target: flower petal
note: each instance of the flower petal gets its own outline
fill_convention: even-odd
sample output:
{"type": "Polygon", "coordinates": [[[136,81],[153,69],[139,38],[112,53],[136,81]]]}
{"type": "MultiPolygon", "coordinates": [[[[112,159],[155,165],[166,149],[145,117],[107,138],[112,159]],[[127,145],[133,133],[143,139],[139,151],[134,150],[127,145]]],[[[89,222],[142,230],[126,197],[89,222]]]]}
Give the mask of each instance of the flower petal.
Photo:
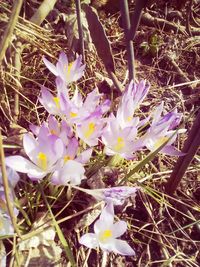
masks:
{"type": "Polygon", "coordinates": [[[96,235],[93,233],[88,233],[84,235],[80,238],[79,243],[86,246],[86,247],[95,249],[96,248],[97,248],[99,244],[98,245],[98,241],[96,235]]]}
{"type": "Polygon", "coordinates": [[[34,162],[34,153],[33,153],[34,151],[38,145],[37,141],[35,139],[32,134],[28,133],[26,134],[24,134],[23,139],[23,145],[25,152],[31,160],[32,161],[34,162]]]}
{"type": "Polygon", "coordinates": [[[43,61],[46,66],[53,74],[57,76],[58,74],[56,67],[49,61],[44,57],[43,56],[43,61]]]}
{"type": "Polygon", "coordinates": [[[88,149],[82,152],[76,159],[76,161],[77,161],[83,164],[86,164],[89,160],[92,154],[93,149],[91,148],[89,149],[88,149]]]}
{"type": "Polygon", "coordinates": [[[175,148],[174,146],[168,145],[169,146],[165,146],[161,151],[162,153],[172,156],[184,156],[187,154],[185,153],[180,151],[175,148]]]}
{"type": "Polygon", "coordinates": [[[124,221],[119,221],[115,223],[110,229],[112,231],[112,235],[114,239],[115,238],[119,237],[125,233],[127,229],[127,223],[124,221]]]}
{"type": "Polygon", "coordinates": [[[106,243],[101,243],[100,246],[103,250],[112,252],[117,253],[122,255],[133,256],[135,255],[135,251],[130,247],[126,241],[115,239],[113,239],[112,242],[106,243]]]}

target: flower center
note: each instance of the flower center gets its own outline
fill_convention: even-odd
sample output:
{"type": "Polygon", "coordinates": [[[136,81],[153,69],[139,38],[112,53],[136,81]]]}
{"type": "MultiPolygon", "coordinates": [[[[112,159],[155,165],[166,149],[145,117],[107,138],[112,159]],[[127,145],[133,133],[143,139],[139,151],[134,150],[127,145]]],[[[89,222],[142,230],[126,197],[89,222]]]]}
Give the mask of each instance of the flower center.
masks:
{"type": "Polygon", "coordinates": [[[168,139],[168,137],[162,137],[160,138],[159,138],[157,142],[154,144],[153,148],[154,150],[158,149],[162,144],[163,146],[163,142],[164,144],[168,139]]]}
{"type": "Polygon", "coordinates": [[[67,79],[69,76],[71,71],[72,65],[73,67],[73,62],[69,63],[68,65],[66,64],[64,64],[64,71],[66,75],[67,79]]]}
{"type": "Polygon", "coordinates": [[[38,165],[44,172],[47,168],[47,157],[45,153],[39,152],[37,157],[38,161],[38,165]]]}
{"type": "Polygon", "coordinates": [[[70,113],[70,117],[72,118],[77,117],[77,113],[71,112],[70,113]]]}
{"type": "Polygon", "coordinates": [[[57,97],[53,97],[53,100],[55,104],[58,109],[60,108],[60,99],[57,97]]]}
{"type": "Polygon", "coordinates": [[[69,160],[71,160],[71,157],[69,155],[65,155],[64,158],[64,163],[65,163],[69,160]]]}
{"type": "Polygon", "coordinates": [[[89,122],[88,128],[85,132],[84,134],[85,138],[88,138],[86,139],[90,138],[93,133],[94,133],[95,129],[95,124],[91,122],[90,124],[89,122]]]}
{"type": "Polygon", "coordinates": [[[120,151],[125,145],[124,139],[122,137],[118,137],[117,139],[117,143],[114,147],[114,148],[116,151],[120,151]]]}
{"type": "Polygon", "coordinates": [[[52,129],[51,131],[50,129],[50,133],[53,135],[58,135],[56,131],[52,129]]]}
{"type": "Polygon", "coordinates": [[[127,117],[127,121],[130,122],[132,120],[132,116],[128,116],[130,117],[127,117]]]}
{"type": "Polygon", "coordinates": [[[99,239],[101,242],[105,242],[113,236],[111,235],[113,235],[111,230],[104,230],[101,234],[100,232],[99,239]]]}

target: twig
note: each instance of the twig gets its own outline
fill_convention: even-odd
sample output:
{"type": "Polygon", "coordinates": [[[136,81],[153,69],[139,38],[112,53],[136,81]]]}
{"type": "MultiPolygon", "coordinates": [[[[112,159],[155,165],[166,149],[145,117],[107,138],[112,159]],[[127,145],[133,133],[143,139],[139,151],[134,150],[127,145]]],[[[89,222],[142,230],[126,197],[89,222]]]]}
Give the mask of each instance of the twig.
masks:
{"type": "Polygon", "coordinates": [[[134,54],[133,43],[131,39],[129,37],[130,27],[131,29],[129,13],[128,4],[127,0],[121,0],[120,5],[121,3],[121,12],[123,23],[124,30],[125,34],[126,45],[127,53],[128,64],[129,74],[129,83],[132,79],[135,80],[135,76],[134,61],[134,54]]]}
{"type": "Polygon", "coordinates": [[[192,10],[193,0],[190,0],[190,2],[187,8],[186,23],[186,30],[191,37],[192,35],[190,22],[192,10]]]}
{"type": "Polygon", "coordinates": [[[190,83],[190,81],[186,75],[180,68],[173,58],[169,55],[167,53],[164,58],[172,65],[174,69],[178,74],[180,81],[180,82],[184,83],[188,83],[188,87],[191,89],[193,89],[193,87],[190,83]]]}
{"type": "Polygon", "coordinates": [[[8,210],[13,226],[14,229],[18,236],[21,238],[21,234],[18,228],[15,215],[13,209],[13,205],[11,204],[10,195],[10,189],[9,187],[7,174],[6,172],[5,159],[3,146],[1,130],[0,133],[0,157],[1,163],[2,177],[4,189],[5,195],[6,203],[8,210]]]}
{"type": "Polygon", "coordinates": [[[114,73],[115,72],[113,72],[108,69],[107,70],[107,71],[109,75],[113,82],[113,83],[115,86],[117,90],[120,94],[124,91],[123,90],[122,86],[114,73]]]}
{"type": "MultiPolygon", "coordinates": [[[[46,17],[53,8],[57,0],[53,0],[49,1],[50,0],[44,0],[43,2],[31,18],[30,21],[31,22],[39,26],[45,19],[46,17]]],[[[20,91],[19,88],[20,81],[21,63],[21,55],[23,51],[23,45],[21,41],[17,41],[16,44],[16,50],[14,62],[15,62],[15,72],[17,83],[16,82],[18,91],[20,91]]],[[[14,121],[16,122],[18,118],[19,114],[19,93],[15,92],[15,97],[14,116],[14,121]]]]}
{"type": "MultiPolygon", "coordinates": [[[[151,27],[155,27],[156,25],[160,28],[161,28],[165,31],[169,31],[173,30],[176,33],[181,33],[185,35],[186,36],[188,36],[188,34],[186,30],[186,27],[182,25],[177,25],[164,19],[151,16],[150,14],[146,12],[147,13],[143,13],[141,18],[141,22],[146,25],[151,27]]],[[[200,35],[200,29],[196,27],[192,27],[191,25],[191,33],[194,35],[200,35]]]]}
{"type": "MultiPolygon", "coordinates": [[[[19,92],[22,87],[20,83],[20,79],[21,63],[21,52],[20,54],[21,48],[21,43],[22,42],[18,41],[16,43],[16,49],[14,61],[15,68],[14,75],[15,73],[16,83],[16,88],[19,92]]],[[[14,117],[13,115],[14,122],[17,122],[19,114],[19,95],[15,90],[14,101],[14,117]]]]}
{"type": "Polygon", "coordinates": [[[82,26],[81,10],[81,5],[80,0],[76,0],[75,2],[76,6],[77,19],[78,25],[79,39],[79,43],[80,51],[82,55],[82,60],[84,64],[85,62],[84,47],[83,29],[82,26]]]}
{"type": "Polygon", "coordinates": [[[0,45],[0,65],[5,55],[7,49],[10,43],[14,29],[18,19],[19,13],[20,12],[23,1],[24,0],[15,0],[14,3],[12,11],[9,22],[8,23],[7,27],[2,38],[0,45]]]}

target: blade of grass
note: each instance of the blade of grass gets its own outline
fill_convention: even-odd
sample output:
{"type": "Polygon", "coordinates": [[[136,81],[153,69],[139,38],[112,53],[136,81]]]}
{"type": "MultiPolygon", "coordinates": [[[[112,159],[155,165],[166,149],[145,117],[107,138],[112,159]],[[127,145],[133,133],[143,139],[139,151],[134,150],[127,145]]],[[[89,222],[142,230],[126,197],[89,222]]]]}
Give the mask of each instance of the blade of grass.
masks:
{"type": "Polygon", "coordinates": [[[16,25],[21,7],[23,3],[23,0],[15,0],[14,3],[12,11],[9,22],[2,38],[0,45],[0,65],[5,55],[7,49],[11,41],[13,32],[16,25]]]}
{"type": "Polygon", "coordinates": [[[42,184],[39,184],[39,188],[45,203],[47,207],[52,218],[53,224],[57,232],[59,239],[63,246],[67,257],[69,260],[72,266],[74,267],[76,266],[74,258],[67,241],[63,234],[61,229],[56,220],[54,215],[48,202],[45,194],[41,185],[42,184]]]}
{"type": "Polygon", "coordinates": [[[2,176],[3,184],[5,195],[6,203],[11,220],[15,231],[20,238],[21,238],[21,234],[19,230],[17,225],[17,221],[14,213],[13,206],[13,205],[10,200],[10,194],[9,196],[10,191],[7,174],[6,172],[5,159],[3,146],[1,130],[0,132],[0,158],[1,164],[2,176]]]}
{"type": "Polygon", "coordinates": [[[155,150],[154,151],[149,153],[143,160],[136,164],[134,168],[119,182],[119,186],[120,185],[130,178],[130,177],[144,166],[149,162],[153,160],[154,158],[166,144],[170,141],[173,136],[177,133],[178,129],[173,133],[174,134],[170,137],[161,145],[155,150]]]}

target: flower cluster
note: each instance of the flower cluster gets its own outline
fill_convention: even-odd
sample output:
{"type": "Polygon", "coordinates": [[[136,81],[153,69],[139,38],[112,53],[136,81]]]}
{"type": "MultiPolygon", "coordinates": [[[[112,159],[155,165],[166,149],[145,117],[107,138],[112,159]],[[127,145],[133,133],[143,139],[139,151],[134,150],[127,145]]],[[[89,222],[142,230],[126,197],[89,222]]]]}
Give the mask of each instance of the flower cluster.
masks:
{"type": "MultiPolygon", "coordinates": [[[[44,121],[40,126],[30,125],[30,132],[26,133],[23,138],[23,145],[27,158],[19,155],[6,157],[6,165],[18,172],[27,173],[28,177],[34,181],[39,181],[48,175],[51,183],[57,185],[68,185],[69,183],[76,188],[80,185],[82,180],[86,178],[85,173],[85,166],[89,161],[92,155],[93,149],[101,149],[108,156],[112,156],[117,155],[128,160],[134,159],[136,152],[145,148],[153,151],[165,142],[169,143],[159,152],[171,155],[183,155],[173,145],[178,134],[184,130],[174,131],[181,119],[181,114],[177,110],[161,115],[165,112],[162,102],[149,117],[141,119],[135,115],[135,111],[140,105],[148,93],[150,86],[144,79],[138,83],[131,82],[125,89],[122,95],[117,109],[110,113],[110,106],[111,104],[109,99],[103,100],[103,96],[96,88],[84,98],[77,87],[72,91],[70,84],[76,81],[82,77],[85,67],[81,62],[81,55],[74,62],[69,63],[65,54],[61,52],[58,62],[54,65],[45,58],[43,60],[48,69],[56,76],[55,81],[55,85],[56,89],[54,93],[44,86],[41,87],[41,93],[39,97],[40,102],[49,114],[47,121],[44,121]],[[139,134],[140,130],[144,125],[147,130],[143,135],[139,134]],[[169,138],[174,134],[173,138],[169,138]]],[[[113,188],[90,190],[84,189],[85,192],[107,203],[106,207],[103,210],[99,220],[94,225],[95,234],[88,234],[82,237],[80,242],[92,248],[100,246],[103,250],[112,251],[126,255],[134,255],[133,251],[125,241],[115,239],[126,231],[126,223],[121,221],[113,224],[114,213],[113,205],[121,205],[125,199],[136,192],[138,188],[122,187],[115,187],[113,188]]]]}

